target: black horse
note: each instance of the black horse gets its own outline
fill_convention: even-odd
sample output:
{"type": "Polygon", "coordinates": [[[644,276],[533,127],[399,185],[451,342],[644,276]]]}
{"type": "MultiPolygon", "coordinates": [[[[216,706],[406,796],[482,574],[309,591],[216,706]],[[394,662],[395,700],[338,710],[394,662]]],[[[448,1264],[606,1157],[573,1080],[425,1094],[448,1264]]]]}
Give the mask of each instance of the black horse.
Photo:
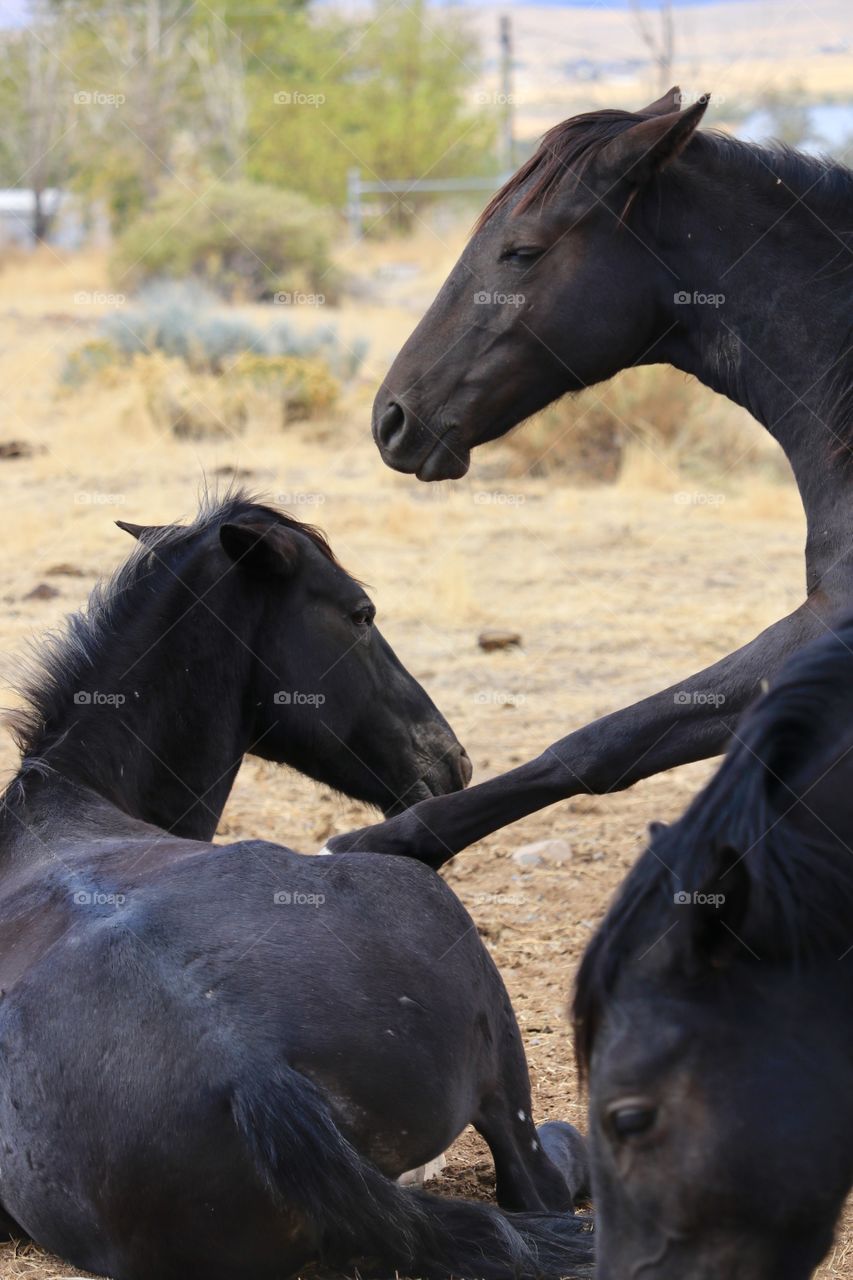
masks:
{"type": "Polygon", "coordinates": [[[468,914],[439,876],[412,861],[370,856],[306,857],[260,839],[215,846],[210,840],[244,753],[291,765],[334,787],[386,808],[464,784],[470,766],[446,722],[374,627],[374,607],[316,531],[266,507],[236,496],[206,509],[188,528],[132,529],[141,544],[113,581],[49,648],[17,726],[24,759],[0,806],[0,1210],[7,1233],[24,1233],[78,1266],[122,1280],[280,1280],[313,1258],[426,1276],[586,1275],[592,1237],[570,1208],[583,1180],[583,1154],[576,1132],[558,1122],[534,1128],[525,1058],[509,998],[468,914]],[[470,1121],[494,1150],[499,1203],[516,1214],[403,1189],[392,1179],[438,1155],[470,1121]]]}
{"type": "Polygon", "coordinates": [[[674,826],[655,830],[650,847],[632,870],[581,963],[575,999],[576,1045],[590,1085],[590,1135],[597,1216],[598,1280],[806,1280],[831,1245],[835,1223],[853,1180],[853,820],[853,619],[814,643],[790,659],[772,690],[745,719],[719,772],[674,826]]]}
{"type": "Polygon", "coordinates": [[[649,775],[721,752],[739,715],[790,653],[823,630],[827,616],[853,603],[853,521],[850,516],[853,451],[853,247],[853,174],[840,164],[697,131],[706,103],[679,110],[680,94],[675,90],[641,112],[599,111],[567,120],[547,134],[540,148],[494,199],[437,298],[395,361],[375,401],[374,434],[386,463],[427,481],[464,474],[472,447],[500,435],[557,397],[598,382],[633,364],[670,363],[744,406],[769,429],[791,461],[808,517],[805,603],[743,648],[687,680],[573,732],[527,764],[460,795],[420,804],[382,829],[343,837],[332,847],[367,847],[421,857],[435,865],[498,827],[575,793],[620,790],[649,775]]]}

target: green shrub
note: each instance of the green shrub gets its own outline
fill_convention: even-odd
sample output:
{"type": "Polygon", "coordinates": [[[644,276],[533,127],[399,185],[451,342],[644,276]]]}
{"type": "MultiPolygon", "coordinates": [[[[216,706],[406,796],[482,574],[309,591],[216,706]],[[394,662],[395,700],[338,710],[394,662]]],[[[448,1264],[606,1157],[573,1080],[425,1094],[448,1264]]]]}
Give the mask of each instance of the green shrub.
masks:
{"type": "Polygon", "coordinates": [[[336,291],[329,250],[335,226],[331,214],[299,194],[244,181],[216,184],[198,199],[183,186],[166,187],[150,208],[129,225],[118,241],[112,259],[112,274],[128,290],[155,279],[195,279],[216,288],[230,297],[267,299],[279,292],[320,292],[329,300],[336,291]]]}
{"type": "Polygon", "coordinates": [[[123,359],[123,352],[110,340],[104,338],[86,342],[70,354],[67,359],[61,375],[61,380],[64,385],[77,388],[90,379],[121,363],[123,359]]]}
{"type": "Polygon", "coordinates": [[[228,377],[231,382],[244,380],[263,392],[275,398],[281,406],[283,424],[309,419],[330,411],[336,404],[339,393],[339,384],[321,360],[289,356],[268,356],[247,354],[238,358],[230,368],[228,377]]]}

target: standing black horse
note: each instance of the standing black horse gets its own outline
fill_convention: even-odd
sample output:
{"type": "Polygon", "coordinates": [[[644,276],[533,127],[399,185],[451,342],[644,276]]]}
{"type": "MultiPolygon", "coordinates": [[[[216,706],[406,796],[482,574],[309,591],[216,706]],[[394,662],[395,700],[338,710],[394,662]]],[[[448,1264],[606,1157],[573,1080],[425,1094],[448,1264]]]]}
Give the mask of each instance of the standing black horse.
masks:
{"type": "Polygon", "coordinates": [[[577,983],[575,1010],[578,1055],[590,1086],[590,1135],[597,1216],[598,1280],[807,1280],[831,1244],[835,1222],[853,1181],[853,920],[853,621],[847,621],[836,636],[826,635],[790,659],[776,685],[743,722],[723,766],[678,823],[655,831],[650,847],[631,872],[583,959],[577,983]]]}
{"type": "Polygon", "coordinates": [[[380,829],[331,842],[334,848],[366,847],[419,856],[436,865],[497,827],[575,793],[620,790],[651,774],[721,752],[739,715],[788,654],[822,631],[827,618],[853,600],[853,288],[853,174],[839,164],[697,131],[706,103],[679,110],[680,94],[675,90],[641,112],[600,111],[571,118],[548,133],[538,151],[495,197],[433,305],[402,349],[376,398],[374,435],[387,464],[428,481],[464,474],[472,447],[501,435],[555,398],[598,382],[633,364],[670,363],[744,406],[776,437],[792,464],[808,517],[805,603],[743,648],[675,686],[573,732],[524,766],[454,797],[425,802],[380,829]]]}
{"type": "Polygon", "coordinates": [[[280,1280],[315,1257],[418,1275],[488,1277],[586,1274],[592,1239],[570,1209],[583,1171],[578,1137],[568,1125],[533,1125],[526,1062],[509,998],[468,914],[440,878],[416,862],[358,854],[313,859],[261,840],[218,846],[210,841],[244,753],[291,765],[334,787],[390,810],[408,798],[465,784],[468,760],[443,718],[374,627],[374,607],[315,530],[239,496],[205,510],[189,528],[133,529],[141,544],[129,562],[50,649],[17,725],[24,759],[0,806],[0,1228],[27,1235],[79,1266],[121,1280],[280,1280]],[[392,1179],[437,1156],[470,1121],[495,1153],[499,1204],[517,1214],[400,1188],[392,1179]]]}

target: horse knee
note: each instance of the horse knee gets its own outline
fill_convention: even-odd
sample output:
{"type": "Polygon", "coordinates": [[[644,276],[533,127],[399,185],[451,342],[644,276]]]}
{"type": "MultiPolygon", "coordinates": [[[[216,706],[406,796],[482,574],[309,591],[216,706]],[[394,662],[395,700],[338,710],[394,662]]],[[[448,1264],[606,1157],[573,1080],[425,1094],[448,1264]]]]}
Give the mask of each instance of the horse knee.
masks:
{"type": "Polygon", "coordinates": [[[589,1158],[586,1140],[574,1126],[566,1122],[550,1121],[537,1126],[537,1133],[542,1149],[563,1177],[570,1191],[573,1205],[589,1197],[591,1192],[589,1158]]]}

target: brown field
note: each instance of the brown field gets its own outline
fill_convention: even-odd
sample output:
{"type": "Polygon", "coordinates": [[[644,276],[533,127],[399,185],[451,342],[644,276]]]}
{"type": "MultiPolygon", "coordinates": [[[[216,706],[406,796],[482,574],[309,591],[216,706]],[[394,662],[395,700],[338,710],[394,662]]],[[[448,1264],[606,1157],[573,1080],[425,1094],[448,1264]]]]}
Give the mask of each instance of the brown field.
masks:
{"type": "MultiPolygon", "coordinates": [[[[113,518],[155,522],[191,515],[203,473],[212,480],[234,474],[325,527],[344,563],[372,586],[382,628],[408,667],[424,682],[469,749],[479,780],[526,759],[569,729],[684,676],[739,644],[798,602],[802,588],[803,524],[794,488],[765,464],[772,456],[754,427],[729,410],[726,456],[703,455],[701,474],[677,453],[684,439],[652,440],[632,429],[620,479],[609,485],[574,487],[565,466],[545,475],[520,445],[498,444],[480,452],[466,481],[429,489],[383,468],[368,436],[369,399],[376,378],[452,256],[452,245],[437,256],[433,240],[430,271],[405,295],[345,308],[338,318],[342,333],[368,332],[374,342],[366,373],[334,420],[282,429],[254,419],[239,440],[182,443],[155,431],[131,382],[69,394],[57,390],[63,354],[92,331],[94,317],[72,301],[75,290],[105,287],[101,260],[39,258],[8,264],[0,274],[0,387],[5,408],[0,439],[24,439],[44,450],[31,458],[0,461],[3,496],[0,651],[11,654],[83,603],[89,584],[130,550],[113,518]],[[524,636],[519,650],[487,654],[478,649],[476,635],[483,626],[512,627],[524,636]],[[26,598],[42,582],[59,591],[48,600],[26,598]]],[[[497,834],[458,858],[446,875],[474,916],[508,983],[532,1065],[536,1118],[562,1117],[584,1124],[565,1011],[575,965],[608,899],[637,854],[649,819],[675,817],[709,773],[710,765],[695,765],[646,782],[626,794],[570,801],[497,834]],[[563,836],[573,847],[573,860],[555,869],[520,870],[510,857],[519,844],[545,836],[563,836]]],[[[239,777],[220,829],[227,837],[262,836],[311,853],[331,834],[365,822],[365,810],[289,773],[249,760],[239,777]]],[[[480,1142],[467,1133],[453,1146],[438,1191],[490,1194],[490,1165],[480,1142]]],[[[1,1245],[0,1279],[54,1280],[80,1273],[28,1246],[1,1245]]],[[[821,1275],[853,1278],[853,1219],[848,1217],[821,1275]]],[[[721,402],[699,398],[688,442],[700,440],[703,421],[716,432],[721,402]]],[[[15,751],[3,736],[0,767],[14,769],[15,751]]],[[[368,251],[360,269],[369,276],[374,266],[368,251]]],[[[411,243],[397,257],[418,257],[411,243]]]]}

